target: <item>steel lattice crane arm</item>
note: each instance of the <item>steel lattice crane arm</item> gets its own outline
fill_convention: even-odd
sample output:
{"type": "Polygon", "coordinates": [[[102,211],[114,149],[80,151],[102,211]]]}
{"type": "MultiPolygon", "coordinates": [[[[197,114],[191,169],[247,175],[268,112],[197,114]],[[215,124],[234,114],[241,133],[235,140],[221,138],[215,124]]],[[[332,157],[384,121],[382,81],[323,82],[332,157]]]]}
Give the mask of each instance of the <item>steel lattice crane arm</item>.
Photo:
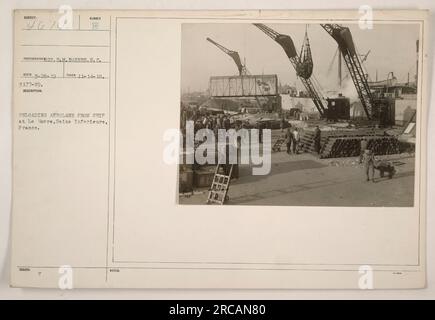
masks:
{"type": "Polygon", "coordinates": [[[368,120],[372,119],[373,111],[373,98],[358,55],[355,48],[351,33],[349,29],[338,24],[320,24],[332,37],[336,41],[338,45],[354,84],[368,120]]]}
{"type": "Polygon", "coordinates": [[[217,47],[222,51],[231,57],[234,61],[238,69],[239,73],[239,75],[246,75],[248,72],[246,68],[242,63],[239,55],[237,51],[230,50],[220,44],[216,42],[210,38],[207,37],[206,40],[213,44],[217,47]]]}
{"type": "Polygon", "coordinates": [[[275,40],[280,34],[271,28],[263,24],[258,23],[254,23],[255,26],[257,27],[270,37],[275,40]]]}
{"type": "Polygon", "coordinates": [[[322,117],[325,116],[325,109],[319,94],[317,92],[310,78],[310,77],[305,78],[298,73],[301,68],[301,61],[299,56],[294,45],[293,41],[290,36],[283,34],[279,33],[267,26],[263,24],[253,24],[258,28],[275,41],[282,47],[295,70],[304,86],[310,97],[313,101],[317,109],[322,117]]]}

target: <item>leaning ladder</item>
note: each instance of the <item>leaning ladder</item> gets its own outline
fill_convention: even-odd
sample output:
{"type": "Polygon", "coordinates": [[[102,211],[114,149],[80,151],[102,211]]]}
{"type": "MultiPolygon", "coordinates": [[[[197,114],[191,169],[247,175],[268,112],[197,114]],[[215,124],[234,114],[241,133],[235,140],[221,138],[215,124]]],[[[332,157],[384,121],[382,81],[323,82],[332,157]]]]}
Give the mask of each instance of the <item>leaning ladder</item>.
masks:
{"type": "Polygon", "coordinates": [[[224,169],[222,164],[217,164],[215,171],[214,178],[213,176],[213,181],[210,188],[207,200],[207,204],[213,203],[223,205],[226,199],[227,199],[227,195],[231,178],[233,168],[233,164],[230,165],[229,173],[227,176],[225,173],[223,174],[220,173],[220,168],[224,169]]]}

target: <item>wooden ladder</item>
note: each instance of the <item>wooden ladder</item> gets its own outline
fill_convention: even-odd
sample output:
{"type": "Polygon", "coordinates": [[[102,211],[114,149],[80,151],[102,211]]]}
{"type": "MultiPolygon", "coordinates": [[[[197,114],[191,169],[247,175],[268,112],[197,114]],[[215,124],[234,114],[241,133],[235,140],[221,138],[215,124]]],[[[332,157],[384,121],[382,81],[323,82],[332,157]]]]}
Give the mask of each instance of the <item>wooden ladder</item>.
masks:
{"type": "Polygon", "coordinates": [[[214,178],[213,176],[213,181],[210,188],[207,200],[207,204],[213,203],[223,205],[227,199],[227,195],[230,183],[232,173],[233,169],[233,164],[230,165],[229,173],[227,176],[225,173],[225,169],[223,174],[220,173],[220,168],[224,169],[225,164],[217,164],[215,171],[214,178]]]}

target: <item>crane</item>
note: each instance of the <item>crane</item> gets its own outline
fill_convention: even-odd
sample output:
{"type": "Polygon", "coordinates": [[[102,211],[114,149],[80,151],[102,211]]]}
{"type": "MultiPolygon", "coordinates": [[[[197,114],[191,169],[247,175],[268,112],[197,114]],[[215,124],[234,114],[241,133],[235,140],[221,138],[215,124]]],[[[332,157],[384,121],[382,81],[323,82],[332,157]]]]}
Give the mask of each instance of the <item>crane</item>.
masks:
{"type": "MultiPolygon", "coordinates": [[[[313,101],[322,118],[324,117],[326,112],[325,107],[324,107],[320,96],[316,90],[313,83],[310,78],[312,73],[312,66],[307,65],[303,58],[299,56],[295,48],[293,41],[290,36],[285,34],[281,34],[277,32],[271,28],[263,24],[258,24],[254,24],[254,25],[275,41],[282,47],[309,95],[313,101]]],[[[303,52],[301,49],[301,56],[303,52]]],[[[308,40],[305,41],[308,43],[308,40]]]]}
{"type": "Polygon", "coordinates": [[[242,64],[242,63],[239,55],[237,51],[230,50],[208,37],[205,39],[217,47],[232,58],[234,61],[238,69],[239,73],[240,76],[249,74],[248,73],[247,67],[242,64]]]}
{"type": "MultiPolygon", "coordinates": [[[[365,112],[368,119],[371,120],[374,113],[374,102],[372,94],[358,54],[357,54],[350,30],[349,29],[338,24],[320,24],[332,37],[337,42],[340,51],[345,61],[347,68],[352,79],[365,112]]],[[[368,54],[367,55],[363,58],[366,58],[368,54]]]]}

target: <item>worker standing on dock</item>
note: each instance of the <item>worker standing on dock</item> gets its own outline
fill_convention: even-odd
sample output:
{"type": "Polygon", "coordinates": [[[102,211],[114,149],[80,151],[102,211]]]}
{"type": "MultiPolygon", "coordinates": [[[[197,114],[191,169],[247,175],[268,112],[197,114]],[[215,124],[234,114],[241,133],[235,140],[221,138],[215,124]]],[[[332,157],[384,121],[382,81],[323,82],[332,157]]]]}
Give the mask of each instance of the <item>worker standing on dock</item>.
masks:
{"type": "Polygon", "coordinates": [[[299,149],[299,145],[300,137],[299,132],[297,127],[296,126],[293,130],[292,135],[293,133],[292,150],[293,154],[298,154],[299,149]]]}
{"type": "Polygon", "coordinates": [[[314,143],[314,149],[316,153],[320,154],[321,148],[321,131],[319,127],[320,126],[316,126],[314,133],[313,141],[314,143]]]}
{"type": "Polygon", "coordinates": [[[229,117],[225,116],[224,115],[223,123],[225,130],[227,130],[228,131],[231,127],[231,125],[229,117]]]}
{"type": "Polygon", "coordinates": [[[365,150],[367,149],[367,145],[368,143],[366,138],[363,138],[360,143],[360,158],[359,163],[362,163],[364,156],[365,150]]]}

